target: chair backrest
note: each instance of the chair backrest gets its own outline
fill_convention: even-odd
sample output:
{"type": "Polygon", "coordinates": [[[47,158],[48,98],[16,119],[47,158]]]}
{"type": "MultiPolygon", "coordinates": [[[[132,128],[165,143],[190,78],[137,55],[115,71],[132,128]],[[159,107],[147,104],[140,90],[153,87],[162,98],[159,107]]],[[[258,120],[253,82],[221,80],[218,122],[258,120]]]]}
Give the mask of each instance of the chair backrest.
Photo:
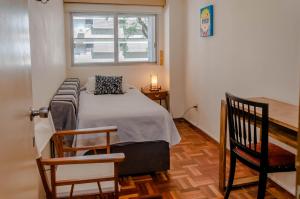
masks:
{"type": "MultiPolygon", "coordinates": [[[[104,149],[106,154],[110,154],[111,150],[111,140],[110,136],[111,130],[107,129],[107,131],[103,131],[94,129],[81,129],[77,130],[73,130],[57,131],[57,132],[53,137],[53,139],[56,150],[58,157],[75,156],[76,156],[76,152],[81,151],[86,151],[86,153],[84,154],[91,155],[90,152],[93,152],[93,154],[96,154],[101,151],[102,153],[104,149]],[[71,146],[71,147],[65,144],[65,140],[64,138],[71,135],[74,136],[79,135],[81,134],[85,134],[96,135],[102,138],[103,138],[104,144],[95,145],[89,146],[81,146],[79,147],[75,146],[71,146]]],[[[109,128],[111,127],[106,127],[109,128]]]]}
{"type": "Polygon", "coordinates": [[[268,151],[268,104],[256,102],[240,98],[232,95],[226,92],[226,96],[228,119],[229,124],[230,146],[232,151],[237,148],[254,157],[260,159],[262,165],[267,165],[268,151]]]}
{"type": "MultiPolygon", "coordinates": [[[[56,188],[57,184],[56,179],[56,169],[59,164],[50,166],[49,170],[49,166],[42,157],[42,152],[49,142],[51,138],[56,138],[61,136],[54,136],[56,133],[50,111],[47,119],[37,118],[35,129],[37,156],[36,160],[39,171],[47,198],[56,198],[56,188]],[[49,175],[51,177],[48,179],[49,175]]],[[[124,155],[120,154],[110,154],[110,147],[109,128],[107,133],[105,131],[107,143],[105,146],[90,146],[91,150],[92,149],[105,148],[107,153],[102,156],[102,162],[96,163],[92,162],[80,163],[80,164],[75,161],[74,166],[78,167],[84,171],[85,168],[90,168],[86,166],[92,164],[98,166],[100,170],[107,167],[99,167],[104,165],[109,165],[110,169],[102,170],[106,177],[101,177],[94,179],[90,179],[86,180],[79,179],[73,180],[75,184],[82,184],[90,182],[98,183],[99,191],[98,195],[103,196],[100,185],[100,182],[110,181],[114,181],[114,195],[116,199],[118,195],[118,170],[120,159],[124,159],[124,155]],[[112,172],[110,177],[106,176],[111,170],[112,172]]],[[[60,139],[60,143],[62,146],[62,139],[60,139]]],[[[68,130],[63,133],[68,134],[68,130]]],[[[46,162],[50,160],[52,159],[46,159],[46,162]]],[[[89,132],[88,128],[85,133],[89,132]]],[[[89,158],[89,155],[84,157],[89,158]]],[[[61,138],[65,135],[63,134],[61,138]]],[[[70,190],[73,192],[73,189],[70,190]]],[[[71,133],[72,131],[69,131],[71,133]]]]}

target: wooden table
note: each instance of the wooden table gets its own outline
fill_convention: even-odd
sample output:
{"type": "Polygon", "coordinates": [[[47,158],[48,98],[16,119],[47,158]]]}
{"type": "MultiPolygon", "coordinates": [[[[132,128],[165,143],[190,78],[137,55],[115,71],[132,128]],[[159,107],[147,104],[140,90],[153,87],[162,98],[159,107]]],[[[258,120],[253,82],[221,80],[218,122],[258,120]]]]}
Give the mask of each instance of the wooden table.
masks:
{"type": "Polygon", "coordinates": [[[155,101],[157,100],[161,103],[159,104],[162,105],[162,100],[164,100],[165,101],[166,109],[169,110],[169,106],[168,91],[163,89],[158,90],[156,91],[152,91],[148,88],[142,88],[141,91],[142,93],[151,99],[155,101]]]}
{"type": "MultiPolygon", "coordinates": [[[[269,105],[269,136],[296,149],[298,145],[297,137],[298,133],[298,111],[299,107],[297,106],[271,99],[262,97],[249,98],[251,100],[259,102],[268,103],[269,105]]],[[[219,189],[222,193],[225,191],[226,177],[226,155],[227,147],[226,149],[227,141],[227,108],[226,103],[223,99],[221,102],[220,125],[220,141],[219,172],[219,189]]],[[[246,184],[250,184],[258,180],[257,176],[253,177],[239,179],[235,179],[234,186],[241,186],[246,184]]],[[[300,175],[300,171],[297,171],[297,174],[300,175]]]]}

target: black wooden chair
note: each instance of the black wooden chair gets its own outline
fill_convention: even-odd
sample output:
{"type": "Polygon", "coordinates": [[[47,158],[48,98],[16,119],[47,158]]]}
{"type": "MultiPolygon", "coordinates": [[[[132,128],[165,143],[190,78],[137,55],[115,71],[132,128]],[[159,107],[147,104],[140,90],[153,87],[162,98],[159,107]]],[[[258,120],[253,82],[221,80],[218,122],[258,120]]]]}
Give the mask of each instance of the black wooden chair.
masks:
{"type": "Polygon", "coordinates": [[[267,173],[295,171],[295,155],[285,150],[278,146],[268,142],[268,127],[269,125],[268,104],[255,102],[239,98],[227,93],[226,94],[226,98],[228,110],[229,133],[230,137],[230,171],[227,189],[224,198],[227,199],[232,189],[237,159],[247,166],[259,172],[258,193],[257,199],[263,199],[265,195],[267,180],[267,173]]]}

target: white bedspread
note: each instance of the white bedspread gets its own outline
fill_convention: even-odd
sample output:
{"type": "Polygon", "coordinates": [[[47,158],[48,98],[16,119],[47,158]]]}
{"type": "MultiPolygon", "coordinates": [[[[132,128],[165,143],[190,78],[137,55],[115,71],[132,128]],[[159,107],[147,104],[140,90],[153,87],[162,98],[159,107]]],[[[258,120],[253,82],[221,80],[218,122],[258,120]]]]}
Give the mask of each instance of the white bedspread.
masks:
{"type": "MultiPolygon", "coordinates": [[[[177,129],[168,111],[142,94],[141,92],[136,89],[129,89],[128,92],[122,95],[95,95],[86,93],[85,91],[81,92],[80,99],[79,113],[78,117],[79,121],[78,128],[88,128],[108,126],[118,126],[118,131],[111,139],[111,143],[137,142],[154,141],[162,140],[168,142],[171,146],[179,143],[181,139],[177,129]]],[[[97,135],[79,135],[74,140],[74,144],[77,146],[89,146],[97,144],[104,144],[105,142],[103,136],[97,135]]]]}

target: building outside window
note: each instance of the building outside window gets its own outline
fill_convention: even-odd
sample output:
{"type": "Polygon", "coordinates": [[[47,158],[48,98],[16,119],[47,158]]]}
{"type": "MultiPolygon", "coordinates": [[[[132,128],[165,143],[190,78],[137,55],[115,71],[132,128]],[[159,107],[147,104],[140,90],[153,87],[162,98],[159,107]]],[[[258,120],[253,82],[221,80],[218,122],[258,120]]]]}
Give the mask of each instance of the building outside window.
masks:
{"type": "Polygon", "coordinates": [[[156,45],[157,47],[156,38],[156,15],[139,15],[117,14],[108,14],[102,15],[98,14],[94,14],[72,13],[72,30],[73,34],[72,41],[72,60],[74,65],[92,64],[111,63],[115,64],[133,62],[156,62],[157,52],[156,45]]]}

